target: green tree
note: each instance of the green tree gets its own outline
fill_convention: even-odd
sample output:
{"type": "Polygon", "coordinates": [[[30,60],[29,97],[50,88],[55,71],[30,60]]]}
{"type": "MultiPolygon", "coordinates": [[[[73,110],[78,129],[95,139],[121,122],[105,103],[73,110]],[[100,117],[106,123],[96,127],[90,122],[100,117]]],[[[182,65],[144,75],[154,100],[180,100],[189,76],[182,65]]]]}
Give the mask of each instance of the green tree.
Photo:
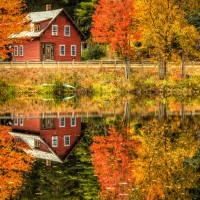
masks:
{"type": "Polygon", "coordinates": [[[77,7],[76,10],[76,14],[75,12],[77,19],[77,21],[78,25],[83,33],[85,34],[88,39],[91,35],[90,30],[92,26],[91,27],[92,16],[94,13],[94,6],[97,2],[99,0],[91,0],[88,2],[82,1],[79,5],[78,9],[77,7]]]}

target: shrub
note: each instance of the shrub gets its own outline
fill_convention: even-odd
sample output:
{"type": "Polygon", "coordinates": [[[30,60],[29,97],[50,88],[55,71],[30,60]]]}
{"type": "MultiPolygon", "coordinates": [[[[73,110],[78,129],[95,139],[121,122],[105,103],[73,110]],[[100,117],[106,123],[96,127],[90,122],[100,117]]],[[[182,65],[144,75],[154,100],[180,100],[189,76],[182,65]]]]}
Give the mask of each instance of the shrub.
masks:
{"type": "Polygon", "coordinates": [[[105,56],[106,54],[106,50],[104,46],[97,44],[93,44],[87,49],[86,49],[82,52],[81,59],[84,60],[97,60],[105,56]]]}

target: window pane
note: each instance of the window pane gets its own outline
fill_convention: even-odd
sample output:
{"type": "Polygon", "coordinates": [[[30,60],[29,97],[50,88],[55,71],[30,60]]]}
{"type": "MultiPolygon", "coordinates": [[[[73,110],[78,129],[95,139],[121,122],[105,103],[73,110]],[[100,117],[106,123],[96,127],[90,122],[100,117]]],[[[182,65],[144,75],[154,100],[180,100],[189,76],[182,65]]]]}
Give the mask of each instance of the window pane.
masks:
{"type": "Polygon", "coordinates": [[[54,36],[58,35],[58,29],[57,25],[52,25],[52,35],[54,36]]]}
{"type": "Polygon", "coordinates": [[[65,45],[60,45],[60,56],[65,56],[65,45]]]}
{"type": "Polygon", "coordinates": [[[65,119],[66,118],[62,117],[60,119],[60,127],[65,127],[65,119]]]}
{"type": "Polygon", "coordinates": [[[66,146],[70,146],[70,135],[66,135],[65,137],[64,135],[64,145],[66,146]]]}
{"type": "Polygon", "coordinates": [[[71,126],[76,126],[76,117],[72,117],[71,120],[71,126]]]}
{"type": "Polygon", "coordinates": [[[14,46],[14,56],[18,56],[18,46],[14,46]]]}
{"type": "Polygon", "coordinates": [[[76,45],[72,45],[71,48],[71,56],[76,56],[76,45]]]}
{"type": "Polygon", "coordinates": [[[23,54],[23,45],[20,45],[20,56],[23,56],[24,52],[23,54]]]}
{"type": "Polygon", "coordinates": [[[65,32],[64,35],[66,36],[70,36],[70,26],[65,26],[64,31],[65,32]]]}
{"type": "Polygon", "coordinates": [[[58,145],[58,137],[56,136],[52,136],[52,147],[57,147],[58,145]]]}

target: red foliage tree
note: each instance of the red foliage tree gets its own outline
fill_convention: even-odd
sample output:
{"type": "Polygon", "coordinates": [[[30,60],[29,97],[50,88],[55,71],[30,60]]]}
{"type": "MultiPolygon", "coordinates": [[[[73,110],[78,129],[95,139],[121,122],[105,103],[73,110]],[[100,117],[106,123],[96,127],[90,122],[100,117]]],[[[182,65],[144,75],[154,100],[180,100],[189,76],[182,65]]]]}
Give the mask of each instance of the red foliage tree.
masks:
{"type": "Polygon", "coordinates": [[[109,44],[110,50],[112,52],[116,52],[124,61],[126,68],[128,60],[133,56],[134,42],[139,40],[140,36],[139,32],[137,28],[137,25],[135,17],[136,11],[134,7],[134,0],[99,0],[97,5],[95,7],[95,12],[92,18],[92,23],[93,27],[91,31],[93,37],[93,41],[99,43],[109,44]]]}
{"type": "Polygon", "coordinates": [[[134,175],[133,170],[135,169],[133,160],[137,152],[139,145],[139,141],[131,139],[131,135],[125,130],[119,133],[113,129],[110,129],[109,136],[101,136],[93,137],[93,143],[91,147],[93,164],[95,168],[95,172],[99,179],[101,186],[102,193],[99,195],[104,199],[129,199],[129,194],[132,187],[134,183],[134,175]]]}
{"type": "Polygon", "coordinates": [[[15,196],[19,191],[21,186],[22,186],[24,179],[24,173],[30,171],[35,159],[29,155],[28,155],[21,150],[25,147],[20,143],[14,143],[13,138],[8,133],[8,128],[6,127],[0,127],[0,181],[0,195],[1,193],[0,199],[5,200],[3,199],[7,199],[14,198],[15,196]]]}
{"type": "Polygon", "coordinates": [[[0,3],[0,59],[3,59],[8,57],[8,53],[9,53],[13,52],[11,48],[9,48],[12,43],[20,43],[25,41],[29,38],[16,37],[12,37],[13,34],[18,34],[23,31],[27,29],[28,29],[28,21],[25,20],[26,13],[24,13],[25,6],[24,1],[25,0],[1,0],[0,3]]]}

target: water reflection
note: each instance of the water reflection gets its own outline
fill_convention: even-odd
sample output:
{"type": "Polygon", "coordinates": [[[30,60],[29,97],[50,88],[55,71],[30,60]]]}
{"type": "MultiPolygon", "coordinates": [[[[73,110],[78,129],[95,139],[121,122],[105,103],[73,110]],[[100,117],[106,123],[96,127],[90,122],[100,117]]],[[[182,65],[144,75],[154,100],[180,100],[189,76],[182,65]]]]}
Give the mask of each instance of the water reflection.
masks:
{"type": "Polygon", "coordinates": [[[92,98],[74,99],[57,104],[27,97],[1,106],[1,124],[10,125],[9,135],[13,137],[15,144],[26,144],[25,152],[37,158],[32,172],[27,176],[23,186],[18,190],[15,199],[102,199],[110,200],[115,199],[123,200],[134,199],[141,200],[146,199],[150,200],[163,199],[199,199],[199,168],[200,108],[198,104],[185,104],[173,101],[167,103],[160,100],[143,98],[139,100],[135,97],[122,98],[100,101],[92,98]]]}

